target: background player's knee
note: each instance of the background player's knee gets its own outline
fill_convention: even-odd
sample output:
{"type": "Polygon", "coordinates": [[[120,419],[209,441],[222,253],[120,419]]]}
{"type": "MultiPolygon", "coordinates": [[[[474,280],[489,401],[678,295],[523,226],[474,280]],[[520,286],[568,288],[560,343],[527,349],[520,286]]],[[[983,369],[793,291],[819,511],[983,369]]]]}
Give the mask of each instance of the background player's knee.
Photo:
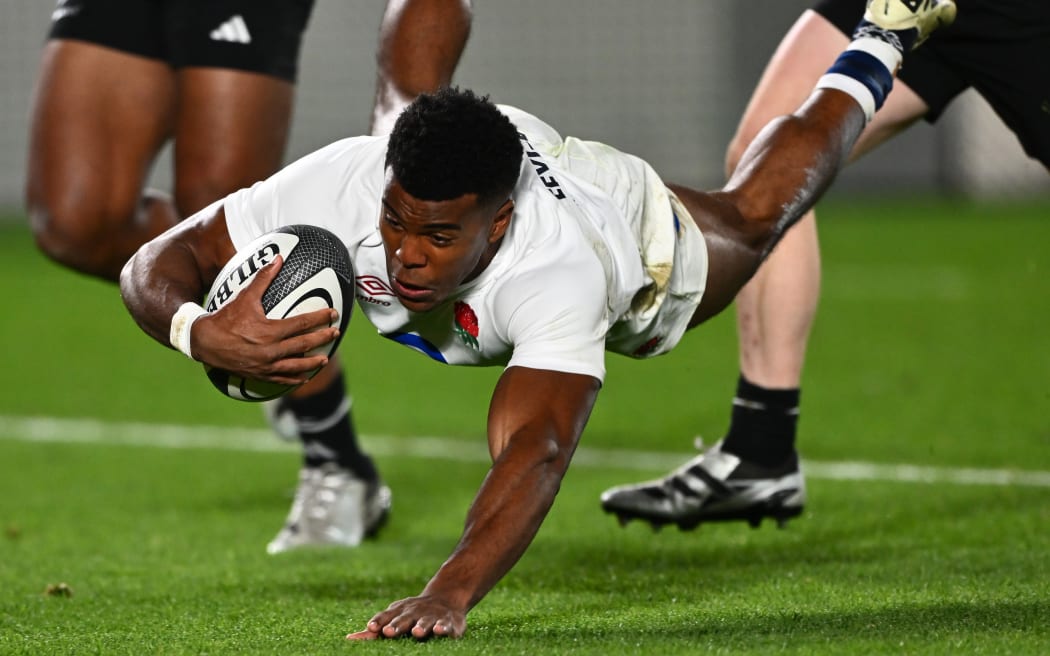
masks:
{"type": "Polygon", "coordinates": [[[41,251],[55,262],[82,272],[94,275],[102,275],[111,256],[107,237],[110,231],[105,216],[98,211],[75,202],[30,199],[27,207],[36,244],[41,251]]]}
{"type": "Polygon", "coordinates": [[[140,246],[179,221],[171,201],[162,195],[147,195],[137,202],[117,204],[113,207],[103,207],[84,199],[70,195],[62,198],[28,198],[27,206],[31,227],[37,247],[53,261],[83,273],[114,281],[118,279],[121,268],[140,246]]]}

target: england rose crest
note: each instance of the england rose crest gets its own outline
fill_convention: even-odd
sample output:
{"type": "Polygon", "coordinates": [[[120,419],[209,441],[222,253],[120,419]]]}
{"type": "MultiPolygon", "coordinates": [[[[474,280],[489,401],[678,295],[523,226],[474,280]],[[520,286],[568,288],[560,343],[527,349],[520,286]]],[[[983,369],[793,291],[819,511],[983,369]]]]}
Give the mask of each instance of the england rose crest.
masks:
{"type": "Polygon", "coordinates": [[[457,301],[454,306],[454,330],[464,343],[475,350],[479,350],[479,344],[477,338],[479,334],[479,328],[477,316],[471,307],[467,304],[461,301],[457,301]]]}

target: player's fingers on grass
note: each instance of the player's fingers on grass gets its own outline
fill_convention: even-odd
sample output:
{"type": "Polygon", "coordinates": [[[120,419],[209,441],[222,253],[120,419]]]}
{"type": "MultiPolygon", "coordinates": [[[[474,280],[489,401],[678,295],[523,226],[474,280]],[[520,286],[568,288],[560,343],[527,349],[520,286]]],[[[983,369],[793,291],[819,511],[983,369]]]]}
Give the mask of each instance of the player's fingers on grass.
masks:
{"type": "Polygon", "coordinates": [[[382,638],[383,636],[377,632],[368,630],[364,630],[349,634],[346,637],[347,640],[374,640],[382,638]]]}
{"type": "Polygon", "coordinates": [[[451,617],[441,617],[438,615],[425,615],[417,619],[417,620],[411,631],[412,636],[417,639],[425,639],[433,636],[446,637],[458,637],[457,632],[454,628],[454,623],[451,617]]]}
{"type": "Polygon", "coordinates": [[[453,638],[461,637],[465,632],[466,627],[465,623],[458,623],[453,621],[439,620],[433,625],[433,631],[434,635],[453,638]]]}
{"type": "Polygon", "coordinates": [[[410,633],[415,623],[417,618],[414,613],[401,613],[386,621],[382,628],[382,634],[386,637],[396,637],[410,633]]]}
{"type": "Polygon", "coordinates": [[[386,630],[389,624],[399,615],[397,611],[388,609],[375,615],[368,623],[366,627],[368,630],[387,637],[386,630]]]}
{"type": "Polygon", "coordinates": [[[418,619],[410,631],[412,636],[416,639],[425,639],[433,635],[436,621],[436,618],[430,617],[424,617],[418,619]]]}

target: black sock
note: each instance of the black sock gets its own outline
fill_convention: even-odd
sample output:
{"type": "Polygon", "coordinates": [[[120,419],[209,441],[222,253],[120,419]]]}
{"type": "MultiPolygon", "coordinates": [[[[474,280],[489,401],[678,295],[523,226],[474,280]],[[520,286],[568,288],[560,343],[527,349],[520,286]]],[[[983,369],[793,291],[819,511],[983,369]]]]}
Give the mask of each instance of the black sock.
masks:
{"type": "Polygon", "coordinates": [[[753,384],[740,375],[733,405],[730,427],[721,449],[738,456],[744,460],[765,466],[774,467],[783,463],[794,454],[797,424],[799,412],[800,388],[768,389],[753,384]]]}
{"type": "Polygon", "coordinates": [[[351,471],[360,478],[371,481],[378,477],[378,473],[370,457],[360,450],[350,412],[350,398],[345,389],[344,377],[341,373],[330,385],[318,393],[304,398],[287,398],[288,406],[296,418],[300,438],[304,447],[304,464],[308,467],[318,467],[329,462],[333,462],[351,471]]]}

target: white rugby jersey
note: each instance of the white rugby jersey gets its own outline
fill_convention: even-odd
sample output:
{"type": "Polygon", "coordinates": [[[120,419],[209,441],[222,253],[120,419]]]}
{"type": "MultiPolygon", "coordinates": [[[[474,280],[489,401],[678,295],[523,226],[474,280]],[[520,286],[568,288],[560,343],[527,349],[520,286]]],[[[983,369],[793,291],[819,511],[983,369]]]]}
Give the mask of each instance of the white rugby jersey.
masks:
{"type": "Polygon", "coordinates": [[[280,226],[301,223],[318,225],[334,232],[346,245],[355,268],[357,305],[381,334],[446,364],[520,366],[605,377],[604,354],[609,329],[629,310],[634,296],[653,281],[642,265],[640,239],[649,241],[647,253],[673,247],[673,226],[643,235],[642,218],[646,185],[663,190],[662,183],[642,160],[599,144],[569,140],[571,147],[549,126],[530,115],[510,107],[500,107],[520,130],[524,151],[519,180],[513,194],[515,207],[510,226],[493,260],[478,277],[459,287],[447,300],[427,313],[413,313],[402,306],[391,290],[379,228],[387,137],[359,137],[340,140],[300,159],[264,181],[230,195],[224,203],[230,237],[238,250],[255,238],[280,226]]]}

